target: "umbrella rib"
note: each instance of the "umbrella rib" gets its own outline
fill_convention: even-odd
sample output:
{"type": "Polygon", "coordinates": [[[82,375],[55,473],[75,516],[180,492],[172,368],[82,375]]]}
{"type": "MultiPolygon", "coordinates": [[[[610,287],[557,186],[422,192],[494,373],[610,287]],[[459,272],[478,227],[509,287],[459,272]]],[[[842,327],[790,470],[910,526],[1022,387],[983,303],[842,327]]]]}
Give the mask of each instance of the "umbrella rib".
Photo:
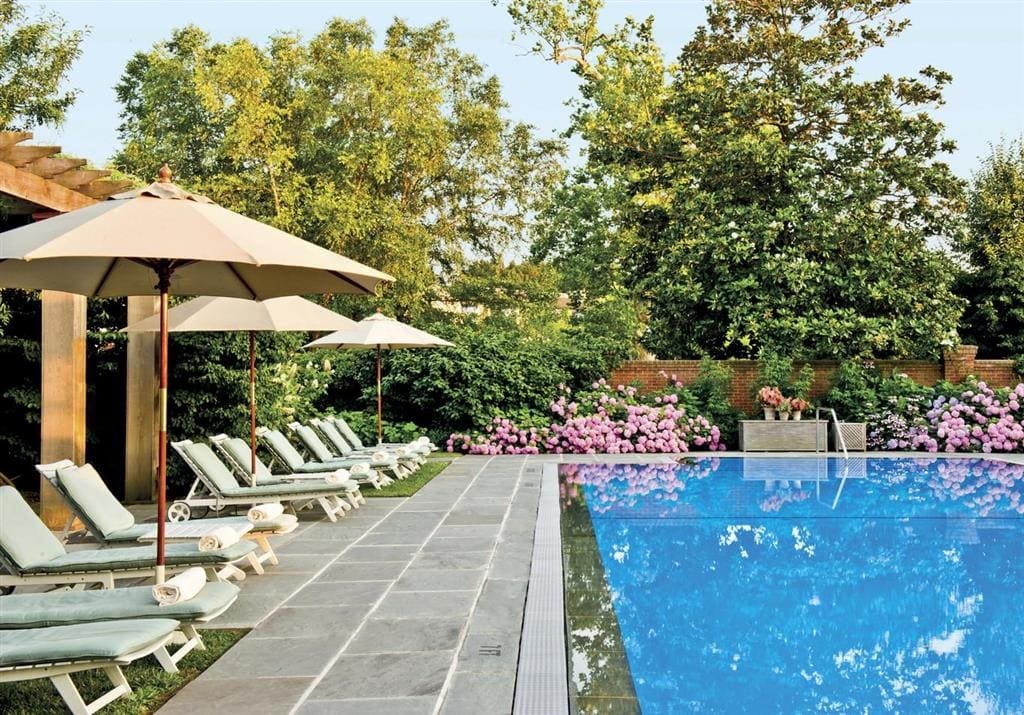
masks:
{"type": "Polygon", "coordinates": [[[105,285],[108,279],[116,265],[119,259],[120,258],[115,257],[110,264],[104,273],[95,289],[93,291],[91,295],[99,296],[102,289],[105,285]]]}
{"type": "Polygon", "coordinates": [[[336,277],[355,287],[362,293],[369,295],[373,295],[374,291],[369,290],[354,280],[342,273],[333,270],[329,272],[336,277]]]}
{"type": "Polygon", "coordinates": [[[257,298],[257,294],[242,276],[235,267],[233,263],[228,262],[227,264],[229,268],[242,285],[246,288],[250,295],[251,299],[256,300],[257,298]]]}

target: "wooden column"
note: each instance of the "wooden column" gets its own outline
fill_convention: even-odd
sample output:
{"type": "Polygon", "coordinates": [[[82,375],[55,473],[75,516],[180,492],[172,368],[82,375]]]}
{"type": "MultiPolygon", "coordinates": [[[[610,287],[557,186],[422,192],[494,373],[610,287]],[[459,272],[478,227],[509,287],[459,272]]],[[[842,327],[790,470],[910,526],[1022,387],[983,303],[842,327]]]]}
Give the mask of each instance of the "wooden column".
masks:
{"type": "MultiPolygon", "coordinates": [[[[130,333],[127,350],[126,430],[125,437],[125,502],[150,502],[154,495],[154,483],[157,467],[157,421],[158,417],[157,348],[157,333],[130,333]]],[[[159,297],[128,297],[127,323],[131,324],[157,313],[159,305],[159,297]]]]}
{"type": "MultiPolygon", "coordinates": [[[[85,462],[86,408],[86,299],[82,296],[53,291],[42,291],[41,366],[41,462],[46,463],[68,458],[79,464],[85,462]]],[[[45,479],[41,477],[40,498],[40,516],[51,528],[63,527],[69,513],[62,500],[45,479]]]]}

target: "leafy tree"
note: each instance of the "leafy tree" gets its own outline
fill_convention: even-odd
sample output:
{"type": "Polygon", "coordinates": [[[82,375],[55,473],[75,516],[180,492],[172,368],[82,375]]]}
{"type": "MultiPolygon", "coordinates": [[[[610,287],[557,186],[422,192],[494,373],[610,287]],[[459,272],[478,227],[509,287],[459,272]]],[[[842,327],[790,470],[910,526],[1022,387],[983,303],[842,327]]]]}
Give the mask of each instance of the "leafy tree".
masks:
{"type": "MultiPolygon", "coordinates": [[[[763,348],[801,357],[865,355],[932,357],[959,317],[961,303],[950,293],[950,262],[927,248],[926,238],[955,232],[962,186],[939,157],[955,147],[925,110],[939,103],[950,75],[928,66],[915,78],[888,76],[865,81],[854,78],[857,60],[899,35],[907,23],[891,17],[904,0],[781,0],[775,3],[719,0],[709,5],[707,21],[669,65],[653,39],[653,19],[628,21],[610,33],[597,31],[598,0],[558,3],[547,0],[513,0],[509,10],[521,29],[539,37],[537,48],[557,61],[571,61],[582,83],[572,130],[588,142],[587,180],[611,183],[625,200],[603,204],[624,230],[618,235],[624,281],[650,311],[646,345],[661,357],[752,356],[763,348]]],[[[575,239],[602,249],[608,242],[602,230],[575,239]]]]}
{"type": "Polygon", "coordinates": [[[953,244],[967,259],[969,266],[957,282],[957,292],[968,300],[968,307],[962,320],[961,336],[965,341],[977,344],[982,355],[1024,357],[1024,142],[1019,140],[994,147],[973,179],[968,195],[967,216],[967,230],[953,244]]]}
{"type": "Polygon", "coordinates": [[[121,149],[114,162],[134,174],[150,175],[167,160],[185,183],[229,207],[388,272],[396,278],[381,304],[406,320],[425,310],[438,277],[458,276],[469,253],[493,258],[524,242],[535,200],[560,177],[561,141],[538,140],[530,127],[507,120],[499,84],[474,57],[458,51],[444,22],[417,29],[395,20],[377,50],[368,24],[335,19],[307,43],[294,35],[276,35],[263,48],[245,40],[216,44],[200,29],[188,26],[130,61],[116,89],[122,106],[121,149]]]}
{"type": "Polygon", "coordinates": [[[23,6],[14,0],[0,0],[0,130],[24,130],[40,124],[59,124],[76,97],[77,91],[61,88],[74,61],[79,57],[84,33],[79,30],[67,30],[64,22],[58,15],[47,15],[28,21],[23,6]]]}

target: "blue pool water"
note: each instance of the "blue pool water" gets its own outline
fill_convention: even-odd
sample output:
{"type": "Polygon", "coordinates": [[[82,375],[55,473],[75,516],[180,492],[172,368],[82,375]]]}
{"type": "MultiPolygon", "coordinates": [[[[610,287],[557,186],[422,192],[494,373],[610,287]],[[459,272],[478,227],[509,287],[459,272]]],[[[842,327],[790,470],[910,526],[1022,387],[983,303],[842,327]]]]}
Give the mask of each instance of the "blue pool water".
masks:
{"type": "MultiPolygon", "coordinates": [[[[707,457],[679,465],[567,465],[562,467],[562,497],[568,511],[586,506],[637,701],[643,713],[722,713],[899,712],[1024,713],[1024,466],[978,460],[906,459],[835,460],[707,457]]],[[[575,627],[570,618],[574,676],[591,682],[607,656],[586,652],[594,628],[575,627]]]]}

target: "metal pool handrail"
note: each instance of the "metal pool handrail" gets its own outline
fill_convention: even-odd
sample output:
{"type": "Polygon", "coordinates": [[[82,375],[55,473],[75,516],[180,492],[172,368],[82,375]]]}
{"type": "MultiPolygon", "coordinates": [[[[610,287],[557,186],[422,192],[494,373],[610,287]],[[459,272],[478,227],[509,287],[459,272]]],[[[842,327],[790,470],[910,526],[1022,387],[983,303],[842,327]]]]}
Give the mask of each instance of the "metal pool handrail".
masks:
{"type": "MultiPolygon", "coordinates": [[[[837,442],[845,458],[849,458],[844,436],[840,427],[840,422],[834,409],[830,407],[818,406],[815,409],[815,418],[816,422],[820,422],[820,415],[823,411],[831,415],[834,425],[835,432],[837,437],[837,442]]],[[[816,448],[816,452],[820,451],[818,448],[818,431],[816,428],[815,432],[816,448]]],[[[824,449],[827,453],[827,442],[824,449]]]]}

